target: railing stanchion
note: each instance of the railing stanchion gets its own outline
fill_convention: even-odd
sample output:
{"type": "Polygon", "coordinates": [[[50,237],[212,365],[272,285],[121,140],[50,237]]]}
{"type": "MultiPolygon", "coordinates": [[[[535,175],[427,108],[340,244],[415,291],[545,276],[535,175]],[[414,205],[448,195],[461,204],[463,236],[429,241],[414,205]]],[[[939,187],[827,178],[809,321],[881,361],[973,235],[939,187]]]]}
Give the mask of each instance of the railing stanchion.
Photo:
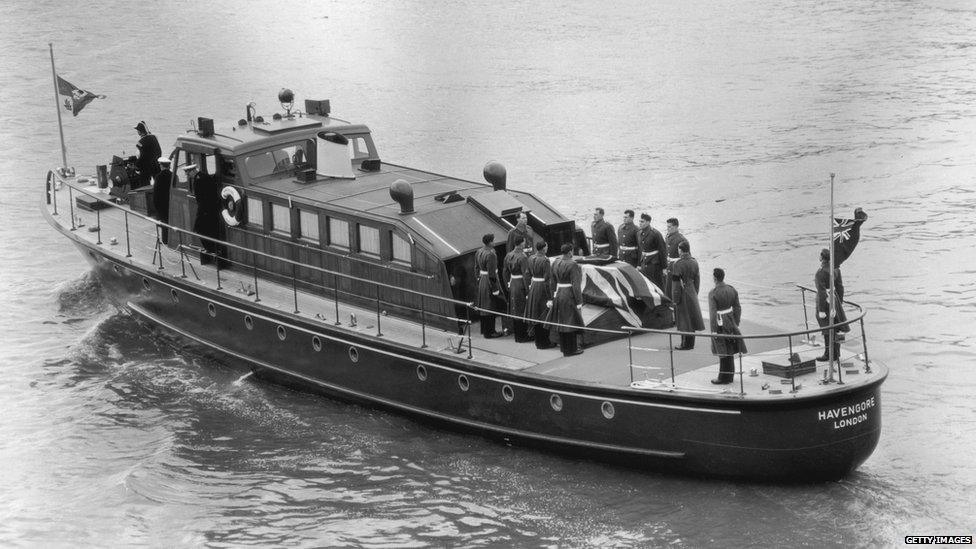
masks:
{"type": "Polygon", "coordinates": [[[866,339],[866,335],[864,331],[864,327],[863,314],[862,317],[859,319],[862,338],[862,343],[864,354],[865,371],[866,375],[871,373],[871,369],[868,355],[868,351],[866,339]]]}
{"type": "Polygon", "coordinates": [[[744,380],[742,360],[742,353],[739,353],[739,368],[740,390],[740,396],[745,396],[744,387],[744,380]]]}
{"type": "MultiPolygon", "coordinates": [[[[843,379],[843,367],[839,351],[840,347],[838,343],[837,347],[838,349],[838,356],[834,357],[837,363],[838,375],[838,384],[844,384],[843,379]]],[[[836,333],[834,337],[836,338],[836,333]]]]}
{"type": "Polygon", "coordinates": [[[806,290],[804,287],[800,286],[801,295],[803,306],[804,319],[805,325],[805,329],[807,332],[806,337],[809,344],[810,341],[810,336],[809,329],[810,331],[806,302],[805,298],[806,290]]]}
{"type": "MultiPolygon", "coordinates": [[[[56,187],[57,181],[56,177],[53,172],[49,172],[48,179],[48,183],[50,195],[50,202],[53,206],[53,215],[58,217],[57,189],[56,187]]],[[[70,184],[69,189],[70,191],[70,184]]]]}
{"type": "Polygon", "coordinates": [[[298,300],[297,293],[297,285],[296,264],[292,263],[293,292],[294,300],[294,314],[299,314],[298,300]]]}
{"type": "Polygon", "coordinates": [[[155,265],[155,260],[158,255],[159,260],[159,264],[158,271],[163,271],[164,269],[161,245],[160,229],[158,225],[156,225],[156,237],[154,253],[153,262],[155,265]]]}
{"type": "Polygon", "coordinates": [[[69,201],[69,205],[71,220],[72,231],[76,230],[76,225],[75,220],[74,209],[73,188],[69,183],[68,187],[69,201]]]}
{"type": "Polygon", "coordinates": [[[255,294],[255,303],[260,302],[259,294],[258,281],[257,271],[257,267],[256,262],[253,267],[253,275],[255,294]]]}
{"type": "Polygon", "coordinates": [[[96,245],[102,245],[101,237],[100,216],[100,209],[96,209],[96,226],[97,240],[96,245]]]}
{"type": "Polygon", "coordinates": [[[335,311],[336,315],[336,320],[335,325],[337,326],[342,325],[339,316],[339,310],[338,287],[338,275],[333,272],[333,283],[335,311]]]}
{"type": "MultiPolygon", "coordinates": [[[[794,365],[793,359],[793,355],[792,336],[787,336],[788,338],[789,353],[788,362],[791,368],[795,365],[798,367],[799,361],[794,365]]],[[[796,393],[795,377],[794,372],[791,372],[790,378],[791,380],[791,393],[796,393]]]]}
{"type": "Polygon", "coordinates": [[[126,242],[127,252],[126,257],[132,257],[131,250],[130,238],[129,225],[129,218],[127,210],[123,210],[125,224],[126,242]]]}
{"type": "Polygon", "coordinates": [[[668,335],[669,344],[670,366],[671,372],[672,386],[676,385],[675,384],[675,378],[674,359],[673,336],[670,332],[668,335]]]}
{"type": "Polygon", "coordinates": [[[181,267],[181,278],[187,278],[186,274],[185,263],[185,248],[183,242],[183,234],[181,231],[179,234],[179,252],[181,267]]]}
{"type": "Polygon", "coordinates": [[[629,329],[627,332],[628,342],[629,367],[630,379],[631,384],[634,382],[633,369],[634,365],[633,361],[632,338],[632,333],[629,329]]]}
{"type": "Polygon", "coordinates": [[[421,316],[422,338],[422,344],[421,348],[427,348],[426,339],[426,318],[425,301],[425,297],[422,293],[421,298],[421,316]]]}
{"type": "Polygon", "coordinates": [[[380,289],[378,285],[376,285],[376,308],[377,330],[377,337],[382,337],[381,326],[381,308],[380,293],[380,289]]]}
{"type": "Polygon", "coordinates": [[[472,323],[469,319],[467,322],[468,344],[468,359],[474,358],[473,357],[472,338],[471,333],[471,329],[472,323]]]}
{"type": "Polygon", "coordinates": [[[216,270],[216,287],[217,291],[222,289],[221,283],[220,270],[220,266],[221,262],[216,260],[215,264],[216,270]]]}

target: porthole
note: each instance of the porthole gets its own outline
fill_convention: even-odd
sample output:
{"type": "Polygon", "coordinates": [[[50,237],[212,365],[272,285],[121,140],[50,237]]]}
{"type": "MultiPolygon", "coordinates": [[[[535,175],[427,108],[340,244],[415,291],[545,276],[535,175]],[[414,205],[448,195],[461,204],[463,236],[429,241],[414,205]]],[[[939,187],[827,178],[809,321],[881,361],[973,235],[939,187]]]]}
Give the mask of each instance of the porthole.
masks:
{"type": "Polygon", "coordinates": [[[149,279],[144,277],[142,280],[143,286],[145,290],[150,290],[150,283],[149,279]]]}
{"type": "Polygon", "coordinates": [[[612,403],[604,401],[601,407],[601,411],[605,418],[610,419],[614,417],[615,413],[615,409],[612,403]]]}
{"type": "Polygon", "coordinates": [[[321,339],[317,336],[313,336],[312,339],[312,344],[313,348],[316,352],[320,352],[322,349],[322,343],[321,339]]]}
{"type": "Polygon", "coordinates": [[[212,303],[208,303],[208,312],[211,317],[215,317],[216,315],[216,308],[214,304],[212,303]]]}
{"type": "Polygon", "coordinates": [[[459,388],[463,391],[469,391],[469,380],[465,375],[461,374],[458,378],[458,384],[459,388]]]}
{"type": "Polygon", "coordinates": [[[504,399],[508,402],[513,401],[514,397],[514,392],[511,386],[505,384],[502,388],[502,395],[504,399]]]}
{"type": "Polygon", "coordinates": [[[249,315],[245,315],[244,318],[244,323],[245,327],[249,330],[253,330],[253,320],[251,316],[249,315]]]}
{"type": "Polygon", "coordinates": [[[563,406],[563,402],[561,397],[557,394],[552,394],[550,398],[550,404],[553,409],[558,412],[562,410],[563,406]]]}
{"type": "Polygon", "coordinates": [[[427,371],[425,366],[423,365],[418,365],[417,368],[417,376],[420,381],[426,381],[427,377],[427,371]]]}
{"type": "Polygon", "coordinates": [[[353,346],[349,347],[348,354],[350,359],[353,363],[357,363],[359,360],[359,354],[358,349],[354,348],[356,347],[351,347],[353,346]]]}
{"type": "Polygon", "coordinates": [[[171,298],[174,303],[179,303],[179,296],[178,292],[174,289],[171,289],[171,298]]]}
{"type": "Polygon", "coordinates": [[[277,329],[277,335],[280,340],[284,341],[286,338],[286,331],[284,327],[278,324],[277,329]]]}

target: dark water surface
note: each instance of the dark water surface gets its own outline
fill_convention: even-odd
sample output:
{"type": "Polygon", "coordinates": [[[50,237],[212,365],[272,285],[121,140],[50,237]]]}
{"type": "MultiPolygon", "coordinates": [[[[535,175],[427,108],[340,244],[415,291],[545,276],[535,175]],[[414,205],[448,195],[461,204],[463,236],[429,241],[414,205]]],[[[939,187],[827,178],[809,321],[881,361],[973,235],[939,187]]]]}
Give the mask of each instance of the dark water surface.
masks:
{"type": "Polygon", "coordinates": [[[443,545],[792,546],[891,546],[914,534],[974,534],[976,415],[973,404],[976,309],[976,7],[970,2],[666,2],[550,2],[546,4],[481,2],[168,2],[135,9],[128,3],[6,2],[0,5],[0,344],[0,546],[439,546],[443,545]],[[47,42],[54,41],[60,74],[78,85],[109,96],[64,121],[70,163],[87,169],[135,146],[134,122],[147,120],[166,148],[195,116],[237,120],[250,100],[270,114],[279,88],[291,87],[299,97],[331,98],[336,116],[371,125],[383,159],[475,180],[488,159],[506,164],[510,185],[537,193],[581,222],[600,204],[616,223],[623,208],[647,210],[663,230],[663,219],[677,215],[705,271],[723,265],[742,296],[747,317],[792,326],[802,321],[793,283],[811,284],[826,223],[828,174],[836,171],[838,210],[862,207],[870,214],[859,249],[843,268],[850,299],[867,306],[871,356],[892,368],[883,392],[884,432],[877,451],[857,472],[839,483],[785,487],[665,477],[572,460],[427,428],[404,418],[254,382],[159,338],[110,306],[78,253],[45,224],[38,211],[45,170],[60,163],[47,42]]]}

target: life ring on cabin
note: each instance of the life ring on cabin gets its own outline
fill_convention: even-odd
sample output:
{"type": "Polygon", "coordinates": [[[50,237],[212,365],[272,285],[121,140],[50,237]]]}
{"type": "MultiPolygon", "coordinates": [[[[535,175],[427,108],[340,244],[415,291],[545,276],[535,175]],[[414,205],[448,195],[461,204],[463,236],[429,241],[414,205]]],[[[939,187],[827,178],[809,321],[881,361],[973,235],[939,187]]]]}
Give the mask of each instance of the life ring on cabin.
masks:
{"type": "Polygon", "coordinates": [[[238,226],[241,221],[243,208],[241,203],[242,199],[240,192],[234,186],[225,186],[221,191],[221,197],[224,202],[224,207],[221,214],[225,222],[228,226],[238,226]]]}

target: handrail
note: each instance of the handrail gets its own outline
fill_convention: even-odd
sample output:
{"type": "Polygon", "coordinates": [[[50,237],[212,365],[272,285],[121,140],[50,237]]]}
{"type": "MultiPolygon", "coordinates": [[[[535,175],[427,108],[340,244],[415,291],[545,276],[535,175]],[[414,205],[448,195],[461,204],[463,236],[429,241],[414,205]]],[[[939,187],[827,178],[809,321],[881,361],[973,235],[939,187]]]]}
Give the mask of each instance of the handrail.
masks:
{"type": "Polygon", "coordinates": [[[376,286],[393,290],[416,296],[421,296],[436,299],[448,303],[466,306],[470,303],[454,299],[400,287],[380,282],[368,280],[344,273],[306,264],[229,242],[221,240],[168,224],[122,206],[111,200],[69,184],[70,188],[92,197],[130,215],[136,216],[156,225],[181,233],[194,236],[206,240],[211,241],[219,245],[234,248],[243,252],[257,255],[299,267],[327,274],[370,283],[376,286]]]}

